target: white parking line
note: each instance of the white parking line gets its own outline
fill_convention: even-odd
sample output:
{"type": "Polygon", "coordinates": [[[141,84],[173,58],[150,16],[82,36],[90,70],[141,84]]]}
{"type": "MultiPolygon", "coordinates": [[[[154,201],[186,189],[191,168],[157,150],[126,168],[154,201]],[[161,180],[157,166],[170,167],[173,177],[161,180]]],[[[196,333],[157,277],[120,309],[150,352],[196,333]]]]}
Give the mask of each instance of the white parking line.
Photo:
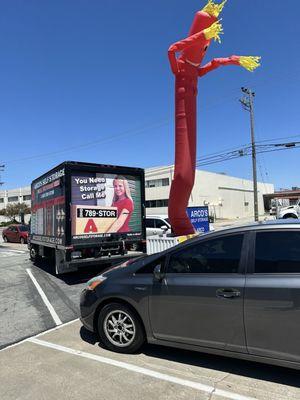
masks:
{"type": "Polygon", "coordinates": [[[212,386],[205,385],[197,382],[179,378],[169,375],[158,372],[131,364],[124,362],[115,360],[89,353],[83,352],[76,350],[63,346],[35,338],[27,339],[27,341],[34,343],[38,345],[50,348],[56,350],[92,360],[100,363],[112,365],[116,367],[122,368],[130,371],[148,376],[161,380],[173,383],[207,393],[222,396],[225,398],[232,400],[258,400],[253,398],[237,394],[233,392],[217,389],[212,386]]]}
{"type": "Polygon", "coordinates": [[[28,268],[26,271],[31,279],[43,300],[57,326],[62,324],[62,322],[49,301],[44,292],[35,278],[32,273],[30,269],[28,268]]]}
{"type": "Polygon", "coordinates": [[[42,336],[51,332],[56,331],[64,327],[79,321],[79,317],[75,319],[70,321],[49,329],[45,331],[39,333],[35,335],[29,337],[20,341],[7,346],[2,349],[0,349],[0,352],[2,352],[20,345],[25,343],[29,340],[33,338],[36,338],[42,336]]]}

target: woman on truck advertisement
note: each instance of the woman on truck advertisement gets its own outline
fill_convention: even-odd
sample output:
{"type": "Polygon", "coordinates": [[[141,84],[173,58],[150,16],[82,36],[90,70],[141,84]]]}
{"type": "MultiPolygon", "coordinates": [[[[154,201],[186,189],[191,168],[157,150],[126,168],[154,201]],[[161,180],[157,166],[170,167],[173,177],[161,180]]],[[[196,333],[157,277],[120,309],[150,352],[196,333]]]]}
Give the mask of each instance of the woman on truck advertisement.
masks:
{"type": "Polygon", "coordinates": [[[117,207],[118,213],[118,217],[116,221],[109,227],[106,233],[123,232],[130,232],[129,224],[130,218],[134,209],[134,204],[132,199],[128,182],[126,178],[122,176],[116,176],[113,181],[114,193],[111,207],[117,207]]]}

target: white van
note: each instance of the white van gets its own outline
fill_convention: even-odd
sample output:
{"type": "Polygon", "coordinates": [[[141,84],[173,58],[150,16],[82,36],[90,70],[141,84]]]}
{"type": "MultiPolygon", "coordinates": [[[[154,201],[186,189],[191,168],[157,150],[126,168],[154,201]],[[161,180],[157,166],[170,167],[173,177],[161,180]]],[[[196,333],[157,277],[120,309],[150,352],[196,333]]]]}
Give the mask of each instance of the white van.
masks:
{"type": "Polygon", "coordinates": [[[147,216],[146,217],[146,236],[161,235],[164,233],[169,234],[172,232],[170,223],[167,215],[149,215],[147,216]]]}

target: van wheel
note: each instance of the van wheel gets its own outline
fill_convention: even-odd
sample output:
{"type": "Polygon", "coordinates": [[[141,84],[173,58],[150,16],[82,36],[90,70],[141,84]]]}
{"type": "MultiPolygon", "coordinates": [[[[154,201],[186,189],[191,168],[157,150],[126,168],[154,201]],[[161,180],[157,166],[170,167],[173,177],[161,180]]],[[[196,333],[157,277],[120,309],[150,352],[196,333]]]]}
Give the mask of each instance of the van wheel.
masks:
{"type": "Polygon", "coordinates": [[[125,305],[117,303],[110,303],[102,308],[99,314],[97,327],[99,336],[105,348],[118,353],[134,353],[141,348],[145,340],[145,336],[143,327],[137,315],[132,309],[125,305]]]}

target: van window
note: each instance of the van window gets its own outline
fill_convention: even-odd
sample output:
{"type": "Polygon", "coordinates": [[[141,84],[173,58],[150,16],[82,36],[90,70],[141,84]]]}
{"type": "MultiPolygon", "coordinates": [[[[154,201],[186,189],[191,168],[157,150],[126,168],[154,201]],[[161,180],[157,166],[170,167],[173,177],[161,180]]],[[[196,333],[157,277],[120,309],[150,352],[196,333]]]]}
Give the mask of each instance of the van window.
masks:
{"type": "Polygon", "coordinates": [[[166,222],[166,221],[159,219],[157,219],[155,220],[156,228],[161,228],[163,226],[168,226],[166,222]]]}
{"type": "Polygon", "coordinates": [[[146,218],[146,228],[155,228],[155,220],[151,218],[146,218]]]}

